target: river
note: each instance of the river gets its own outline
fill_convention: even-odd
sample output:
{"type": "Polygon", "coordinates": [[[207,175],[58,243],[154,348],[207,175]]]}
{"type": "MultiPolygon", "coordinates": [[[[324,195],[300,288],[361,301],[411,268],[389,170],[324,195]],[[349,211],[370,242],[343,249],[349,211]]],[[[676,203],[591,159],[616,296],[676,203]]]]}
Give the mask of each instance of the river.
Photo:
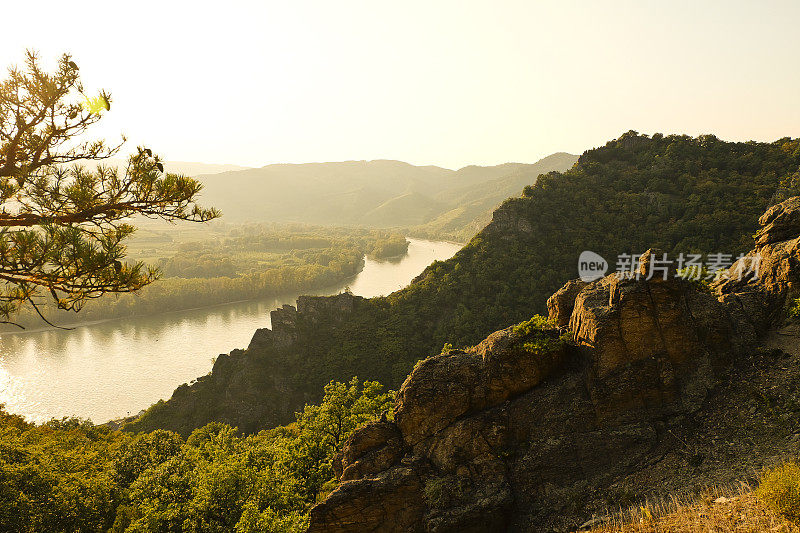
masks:
{"type": "MultiPolygon", "coordinates": [[[[134,414],[161,399],[169,398],[176,387],[210,371],[216,355],[247,346],[255,330],[270,325],[269,312],[285,303],[294,304],[298,294],[288,294],[281,297],[227,304],[206,308],[88,324],[67,331],[54,329],[4,334],[0,337],[0,401],[8,412],[22,415],[29,420],[39,422],[66,416],[77,416],[99,422],[134,414]]],[[[366,258],[364,269],[348,282],[317,293],[322,295],[339,293],[347,286],[354,294],[369,297],[388,294],[405,286],[431,262],[450,258],[462,245],[447,242],[410,239],[408,254],[396,261],[374,261],[366,258]]]]}

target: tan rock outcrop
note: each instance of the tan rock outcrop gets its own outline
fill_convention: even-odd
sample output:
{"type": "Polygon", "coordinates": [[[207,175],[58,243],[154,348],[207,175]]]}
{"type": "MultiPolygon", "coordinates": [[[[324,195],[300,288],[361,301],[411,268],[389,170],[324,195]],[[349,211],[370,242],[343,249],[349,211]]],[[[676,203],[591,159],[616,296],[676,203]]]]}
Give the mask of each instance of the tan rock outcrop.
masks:
{"type": "Polygon", "coordinates": [[[761,228],[756,234],[756,247],[744,257],[736,261],[714,284],[715,293],[737,318],[742,335],[751,338],[761,335],[772,325],[784,319],[792,300],[800,296],[800,213],[800,197],[793,197],[770,208],[759,220],[761,228]]]}
{"type": "Polygon", "coordinates": [[[411,533],[424,531],[422,524],[425,506],[423,496],[423,482],[420,474],[426,470],[422,465],[411,463],[391,468],[374,476],[357,481],[345,481],[323,502],[313,508],[311,512],[311,524],[309,531],[325,531],[331,533],[358,533],[368,531],[379,531],[387,533],[411,533]]]}
{"type": "MultiPolygon", "coordinates": [[[[494,333],[474,348],[425,359],[413,371],[397,394],[394,423],[369,424],[352,435],[340,460],[343,484],[312,512],[312,531],[471,531],[528,527],[543,520],[549,506],[587,484],[597,483],[610,473],[624,471],[641,459],[655,443],[654,420],[695,410],[714,381],[714,367],[731,345],[725,341],[732,327],[725,307],[708,294],[700,295],[685,281],[673,278],[666,281],[612,276],[587,284],[572,283],[563,293],[577,291],[569,323],[575,344],[563,343],[558,328],[535,330],[533,340],[514,327],[494,333]],[[363,523],[348,521],[358,513],[368,518],[363,523]]],[[[552,308],[556,320],[568,306],[562,296],[552,308]]]]}
{"type": "Polygon", "coordinates": [[[341,481],[359,479],[382,472],[400,460],[404,454],[404,445],[401,433],[395,424],[390,422],[373,422],[361,428],[347,440],[340,455],[334,459],[334,470],[341,481]]]}
{"type": "Polygon", "coordinates": [[[766,245],[793,239],[800,235],[800,197],[795,196],[769,208],[759,219],[760,228],[755,235],[755,243],[756,247],[761,247],[766,245]]]}
{"type": "Polygon", "coordinates": [[[731,340],[734,327],[726,308],[710,295],[696,292],[688,282],[674,276],[645,278],[650,258],[662,254],[648,250],[640,260],[640,276],[613,274],[586,286],[576,298],[569,326],[576,344],[582,348],[591,362],[587,369],[587,384],[599,417],[640,417],[649,414],[660,416],[691,411],[699,406],[714,383],[714,367],[722,365],[735,347],[731,340]]]}
{"type": "Polygon", "coordinates": [[[547,307],[550,320],[558,327],[565,327],[569,325],[570,320],[574,307],[576,297],[588,283],[577,279],[575,280],[570,280],[547,300],[547,307]]]}
{"type": "Polygon", "coordinates": [[[297,307],[287,304],[270,312],[271,328],[260,328],[256,330],[247,349],[258,349],[270,346],[285,348],[292,346],[297,340],[299,334],[297,326],[299,316],[312,323],[319,320],[319,317],[336,317],[342,319],[352,312],[355,306],[365,298],[345,292],[332,296],[299,296],[297,300],[297,307]]]}
{"type": "Polygon", "coordinates": [[[395,409],[395,423],[382,422],[365,425],[351,436],[337,462],[343,484],[322,504],[312,511],[312,531],[365,531],[377,522],[380,531],[485,531],[486,527],[502,524],[512,502],[506,464],[498,453],[509,439],[508,428],[486,419],[487,410],[535,387],[560,368],[567,357],[567,349],[556,330],[536,331],[534,337],[545,349],[534,349],[526,345],[531,336],[509,328],[495,333],[472,349],[429,358],[417,366],[399,391],[395,409]],[[350,525],[348,517],[357,511],[367,517],[381,517],[381,521],[350,525]],[[413,528],[408,529],[407,517],[415,513],[419,515],[413,528]],[[416,465],[417,479],[410,473],[408,465],[416,465]]]}

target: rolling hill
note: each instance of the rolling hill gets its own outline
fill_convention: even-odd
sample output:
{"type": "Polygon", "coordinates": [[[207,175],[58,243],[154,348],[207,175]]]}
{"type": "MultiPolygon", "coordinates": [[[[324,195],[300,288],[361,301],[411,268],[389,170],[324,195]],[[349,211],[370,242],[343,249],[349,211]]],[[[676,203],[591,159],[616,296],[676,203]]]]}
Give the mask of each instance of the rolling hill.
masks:
{"type": "Polygon", "coordinates": [[[532,164],[510,163],[490,167],[470,166],[455,170],[431,166],[416,166],[398,161],[384,160],[297,164],[277,164],[255,169],[240,170],[197,176],[204,183],[203,202],[220,208],[230,222],[259,221],[411,228],[411,233],[466,240],[488,223],[493,209],[509,196],[518,194],[524,186],[534,183],[541,173],[567,170],[576,162],[577,156],[559,152],[532,164]]]}
{"type": "MultiPolygon", "coordinates": [[[[225,172],[244,170],[248,168],[243,166],[228,164],[220,164],[180,161],[164,161],[165,171],[189,176],[208,175],[225,172]]],[[[82,161],[81,165],[91,169],[95,168],[100,164],[110,167],[124,168],[127,160],[119,157],[115,157],[97,161],[82,161]]]]}

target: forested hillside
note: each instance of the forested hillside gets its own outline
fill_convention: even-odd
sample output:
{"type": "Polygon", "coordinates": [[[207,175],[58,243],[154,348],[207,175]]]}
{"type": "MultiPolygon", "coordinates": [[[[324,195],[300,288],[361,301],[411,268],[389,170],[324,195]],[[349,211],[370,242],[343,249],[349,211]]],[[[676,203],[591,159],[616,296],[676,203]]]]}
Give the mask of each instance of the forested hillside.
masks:
{"type": "Polygon", "coordinates": [[[387,297],[353,301],[349,313],[324,311],[296,315],[283,344],[256,346],[229,359],[221,358],[211,376],[181,390],[168,402],[152,407],[131,429],[172,428],[186,433],[210,420],[224,420],[250,432],[287,421],[294,409],[309,399],[318,398],[323,385],[331,379],[348,379],[354,374],[397,387],[417,360],[440,351],[444,343],[467,347],[493,331],[544,311],[546,298],[570,278],[577,277],[577,259],[582,250],[594,250],[614,262],[618,253],[639,253],[654,245],[669,252],[740,253],[749,250],[758,217],[768,205],[786,196],[800,165],[800,141],[786,138],[772,143],[729,143],[710,136],[645,136],[630,132],[604,146],[584,153],[575,167],[563,173],[555,172],[538,179],[535,185],[526,187],[523,196],[507,200],[494,214],[492,223],[449,261],[433,263],[412,285],[387,297]]]}
{"type": "MultiPolygon", "coordinates": [[[[462,242],[468,241],[491,221],[493,211],[507,198],[517,196],[524,187],[534,183],[540,174],[549,172],[569,169],[577,160],[576,156],[562,152],[550,155],[533,165],[516,166],[506,164],[507,172],[486,182],[475,184],[466,184],[439,194],[437,198],[447,197],[452,208],[442,213],[424,224],[411,228],[411,233],[422,236],[447,238],[462,242]]],[[[469,168],[474,172],[480,171],[482,167],[468,167],[459,172],[466,172],[469,168]]]]}

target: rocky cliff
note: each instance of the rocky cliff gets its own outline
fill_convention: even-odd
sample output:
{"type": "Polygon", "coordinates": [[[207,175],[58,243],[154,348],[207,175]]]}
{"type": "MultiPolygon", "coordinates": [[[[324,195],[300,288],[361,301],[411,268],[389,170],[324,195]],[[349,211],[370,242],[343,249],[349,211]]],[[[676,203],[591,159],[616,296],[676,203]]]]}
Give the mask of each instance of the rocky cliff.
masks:
{"type": "Polygon", "coordinates": [[[327,331],[334,330],[365,302],[364,298],[347,293],[329,297],[299,296],[297,306],[285,305],[270,312],[271,327],[256,330],[246,350],[237,349],[217,357],[210,373],[176,389],[168,402],[159,402],[139,417],[123,426],[125,430],[148,431],[159,428],[168,429],[187,435],[194,429],[213,421],[227,423],[246,432],[253,432],[290,421],[296,411],[306,403],[316,400],[302,385],[307,378],[303,371],[303,362],[314,361],[314,355],[297,339],[313,337],[316,329],[327,331]]]}
{"type": "MultiPolygon", "coordinates": [[[[298,334],[301,327],[300,323],[313,326],[327,321],[332,317],[342,320],[352,312],[358,303],[362,302],[364,298],[346,292],[338,295],[329,297],[307,296],[298,296],[296,307],[288,304],[270,312],[271,328],[263,328],[257,329],[247,349],[256,351],[261,349],[276,348],[287,348],[293,345],[298,339],[298,334]]],[[[225,355],[219,356],[224,362],[225,355]]]]}
{"type": "Polygon", "coordinates": [[[748,459],[778,456],[784,439],[800,429],[783,415],[795,411],[800,377],[783,366],[781,349],[766,355],[758,346],[768,331],[786,318],[788,304],[797,296],[800,254],[800,196],[773,207],[761,218],[754,251],[735,263],[714,285],[712,294],[677,276],[647,279],[651,263],[662,253],[651,249],[640,258],[638,274],[612,275],[590,283],[571,281],[548,300],[551,328],[516,327],[498,331],[473,348],[432,357],[418,364],[398,392],[393,420],[368,424],[351,436],[335,466],[341,485],[312,510],[310,532],[381,532],[567,531],[604,509],[658,489],[689,488],[697,473],[722,482],[737,479],[748,459]],[[787,405],[780,417],[764,416],[754,422],[747,416],[759,413],[760,404],[753,400],[741,383],[756,386],[755,398],[771,394],[771,405],[787,405]],[[777,382],[785,382],[781,392],[771,392],[777,382]]]}

